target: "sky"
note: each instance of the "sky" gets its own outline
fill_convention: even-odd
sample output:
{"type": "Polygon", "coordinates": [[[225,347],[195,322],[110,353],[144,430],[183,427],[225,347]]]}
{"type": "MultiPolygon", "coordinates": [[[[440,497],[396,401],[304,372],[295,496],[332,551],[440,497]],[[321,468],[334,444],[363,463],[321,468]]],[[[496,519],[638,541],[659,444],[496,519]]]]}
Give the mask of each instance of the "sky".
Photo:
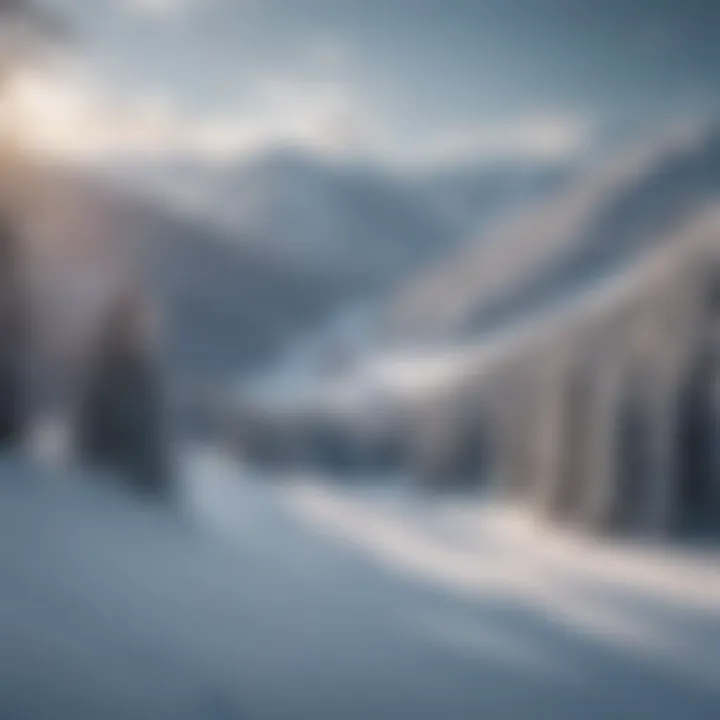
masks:
{"type": "Polygon", "coordinates": [[[468,156],[512,155],[554,157],[581,152],[597,138],[630,127],[649,129],[671,121],[714,114],[720,68],[720,2],[711,0],[46,0],[65,15],[74,35],[73,58],[42,83],[36,77],[28,93],[44,111],[47,142],[80,153],[173,153],[184,149],[222,159],[277,143],[293,143],[324,152],[370,156],[401,162],[421,162],[468,156]]]}

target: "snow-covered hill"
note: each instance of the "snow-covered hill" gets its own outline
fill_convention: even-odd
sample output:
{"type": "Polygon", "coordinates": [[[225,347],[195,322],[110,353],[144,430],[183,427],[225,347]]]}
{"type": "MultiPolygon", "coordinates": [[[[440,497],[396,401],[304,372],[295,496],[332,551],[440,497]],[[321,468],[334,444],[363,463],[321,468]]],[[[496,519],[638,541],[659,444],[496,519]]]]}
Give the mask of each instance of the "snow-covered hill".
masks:
{"type": "Polygon", "coordinates": [[[572,295],[586,285],[618,270],[640,252],[704,209],[707,204],[720,198],[720,133],[716,126],[702,126],[673,133],[647,146],[628,152],[598,168],[591,168],[567,188],[529,212],[521,214],[460,251],[455,256],[405,286],[389,309],[387,321],[388,336],[407,340],[438,341],[477,335],[503,326],[560,301],[571,302],[572,295]]]}
{"type": "Polygon", "coordinates": [[[469,717],[576,718],[654,717],[661,720],[713,718],[719,704],[720,628],[717,552],[690,548],[601,547],[545,532],[474,500],[431,505],[416,496],[377,490],[345,492],[310,478],[283,485],[257,484],[246,472],[213,453],[192,451],[185,456],[186,512],[141,505],[109,488],[5,458],[0,465],[0,716],[18,720],[150,717],[156,720],[334,718],[357,719],[464,720],[469,717]]]}

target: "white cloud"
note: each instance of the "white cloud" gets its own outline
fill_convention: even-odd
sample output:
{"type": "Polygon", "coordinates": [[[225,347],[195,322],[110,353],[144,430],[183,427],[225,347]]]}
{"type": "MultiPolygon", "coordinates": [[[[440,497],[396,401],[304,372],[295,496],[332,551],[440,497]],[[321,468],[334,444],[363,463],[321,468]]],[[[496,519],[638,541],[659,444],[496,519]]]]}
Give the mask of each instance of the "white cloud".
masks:
{"type": "Polygon", "coordinates": [[[74,67],[50,76],[27,75],[17,81],[16,98],[24,118],[21,124],[29,141],[46,154],[78,160],[130,156],[196,155],[223,162],[272,145],[291,144],[306,147],[323,154],[373,157],[402,164],[423,164],[469,158],[517,157],[560,158],[582,151],[589,143],[592,129],[586,121],[568,114],[542,114],[507,123],[456,128],[429,138],[421,138],[422,146],[412,145],[398,132],[393,133],[371,102],[364,98],[360,87],[341,77],[284,76],[268,77],[256,82],[234,107],[220,115],[195,116],[162,95],[117,98],[82,68],[74,67]]]}
{"type": "Polygon", "coordinates": [[[467,126],[452,129],[442,134],[431,147],[430,155],[438,160],[451,159],[462,157],[525,157],[541,159],[563,158],[582,152],[591,143],[592,125],[588,120],[573,114],[563,113],[541,113],[503,123],[467,126]]]}
{"type": "Polygon", "coordinates": [[[257,84],[251,110],[257,122],[269,130],[270,135],[286,141],[309,145],[319,150],[334,152],[347,152],[368,150],[378,130],[365,103],[360,100],[358,90],[343,80],[307,80],[279,77],[267,79],[257,84]]]}
{"type": "Polygon", "coordinates": [[[55,156],[86,159],[124,155],[151,155],[196,154],[220,160],[231,158],[273,144],[290,143],[309,147],[320,152],[335,153],[362,151],[370,142],[371,124],[355,101],[350,88],[340,82],[322,81],[312,82],[286,78],[273,78],[257,83],[253,90],[236,109],[219,116],[194,117],[163,96],[146,96],[123,99],[112,96],[87,73],[76,68],[71,72],[57,73],[52,76],[26,75],[17,79],[15,96],[27,140],[43,153],[55,156]]]}

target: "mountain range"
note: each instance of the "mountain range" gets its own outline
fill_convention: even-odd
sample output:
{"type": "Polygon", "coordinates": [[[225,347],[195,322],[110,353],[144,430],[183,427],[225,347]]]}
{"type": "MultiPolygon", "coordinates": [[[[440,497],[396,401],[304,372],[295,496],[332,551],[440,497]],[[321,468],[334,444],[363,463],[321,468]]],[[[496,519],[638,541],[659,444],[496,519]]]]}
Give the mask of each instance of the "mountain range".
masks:
{"type": "Polygon", "coordinates": [[[103,168],[99,173],[104,199],[119,208],[124,237],[132,237],[141,268],[166,305],[170,328],[170,358],[179,371],[211,379],[261,369],[291,350],[297,342],[364,304],[392,294],[396,286],[476,238],[489,223],[566,182],[571,173],[569,166],[518,163],[470,164],[405,174],[385,168],[326,160],[299,151],[281,149],[222,166],[183,159],[160,162],[129,163],[103,168]]]}

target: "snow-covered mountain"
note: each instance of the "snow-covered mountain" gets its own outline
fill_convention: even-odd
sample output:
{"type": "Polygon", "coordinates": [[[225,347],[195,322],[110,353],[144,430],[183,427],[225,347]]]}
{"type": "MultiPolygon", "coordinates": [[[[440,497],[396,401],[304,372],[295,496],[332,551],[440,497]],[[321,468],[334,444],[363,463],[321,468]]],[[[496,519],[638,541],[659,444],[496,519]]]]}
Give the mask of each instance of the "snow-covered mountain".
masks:
{"type": "Polygon", "coordinates": [[[365,282],[386,282],[411,273],[417,266],[443,255],[471,232],[566,183],[572,169],[568,164],[515,161],[488,163],[466,161],[411,173],[391,170],[380,166],[323,158],[293,148],[271,150],[224,166],[185,159],[155,163],[129,164],[112,168],[112,174],[134,190],[138,190],[184,217],[210,224],[239,244],[256,246],[263,253],[275,255],[327,272],[361,278],[365,282]]]}
{"type": "Polygon", "coordinates": [[[386,281],[412,268],[414,264],[438,252],[454,239],[450,228],[413,188],[379,169],[328,161],[293,150],[275,150],[234,164],[221,166],[185,161],[120,169],[120,177],[138,184],[152,197],[186,218],[210,225],[239,244],[256,248],[260,252],[317,270],[370,283],[386,281]]]}
{"type": "Polygon", "coordinates": [[[530,211],[518,215],[491,232],[483,234],[442,263],[403,286],[388,311],[385,326],[387,336],[396,340],[432,343],[477,336],[508,325],[525,316],[568,301],[584,286],[613,272],[648,245],[672,234],[672,230],[711,202],[720,200],[720,128],[704,126],[673,132],[648,146],[625,153],[599,168],[588,169],[568,187],[530,211]]]}
{"type": "MultiPolygon", "coordinates": [[[[288,149],[272,151],[232,165],[211,165],[185,159],[168,162],[129,163],[103,170],[122,201],[128,233],[143,240],[138,244],[153,281],[166,299],[172,321],[171,355],[185,369],[212,373],[261,369],[305,344],[303,337],[327,337],[328,352],[343,352],[344,340],[324,331],[358,308],[373,305],[396,284],[451,253],[465,241],[467,228],[478,228],[564,183],[569,173],[554,166],[486,165],[466,163],[454,173],[450,167],[409,175],[381,168],[327,160],[288,149]]],[[[325,349],[317,347],[316,354],[324,363],[325,349]]]]}
{"type": "MultiPolygon", "coordinates": [[[[270,361],[296,334],[323,321],[330,307],[348,296],[350,289],[334,278],[262,253],[250,244],[233,244],[212,225],[174,214],[154,202],[143,202],[113,190],[102,190],[102,202],[112,205],[113,222],[121,228],[120,237],[130,244],[138,271],[162,302],[167,322],[167,355],[169,364],[179,375],[221,380],[270,361]]],[[[98,202],[98,189],[93,188],[94,201],[98,202]]]]}
{"type": "Polygon", "coordinates": [[[468,238],[482,233],[495,223],[546,198],[567,184],[579,171],[580,161],[566,159],[554,161],[525,160],[510,158],[487,163],[469,160],[462,162],[450,162],[419,175],[415,181],[416,189],[458,237],[468,238]]]}

